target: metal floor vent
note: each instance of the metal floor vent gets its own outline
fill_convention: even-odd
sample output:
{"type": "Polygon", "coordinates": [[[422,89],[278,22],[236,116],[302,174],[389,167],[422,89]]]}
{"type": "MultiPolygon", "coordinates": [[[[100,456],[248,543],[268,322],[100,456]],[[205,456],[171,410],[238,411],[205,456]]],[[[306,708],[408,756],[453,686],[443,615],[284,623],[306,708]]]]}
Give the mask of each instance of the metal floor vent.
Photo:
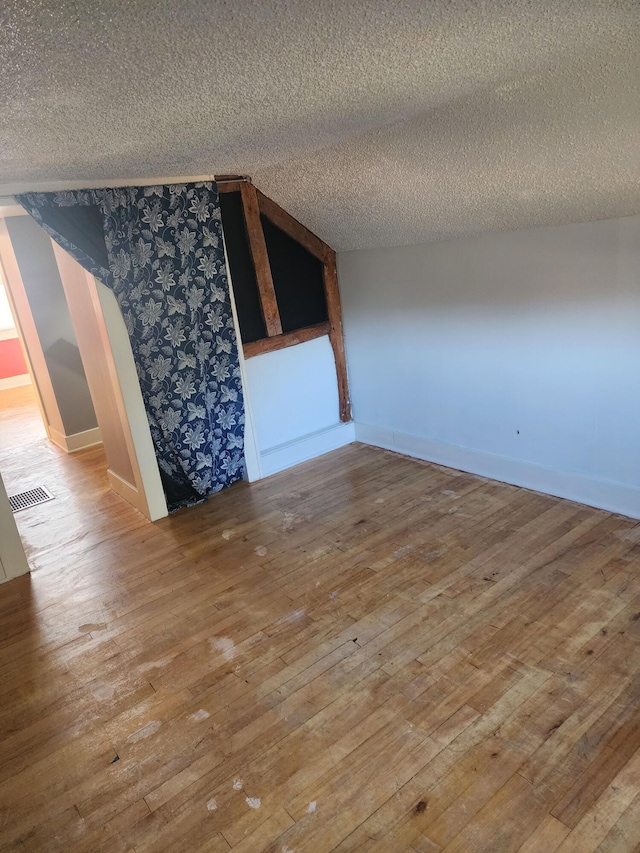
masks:
{"type": "Polygon", "coordinates": [[[37,487],[9,497],[9,502],[13,513],[38,505],[55,498],[45,487],[37,487]]]}

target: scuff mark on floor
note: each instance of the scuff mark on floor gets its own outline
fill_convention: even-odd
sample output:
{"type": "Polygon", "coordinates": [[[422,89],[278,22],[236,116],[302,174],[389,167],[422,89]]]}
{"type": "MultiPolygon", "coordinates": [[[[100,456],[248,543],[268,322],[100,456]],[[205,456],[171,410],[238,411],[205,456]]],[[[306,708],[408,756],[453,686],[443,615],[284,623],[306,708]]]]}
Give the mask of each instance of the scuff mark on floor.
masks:
{"type": "Polygon", "coordinates": [[[306,610],[304,608],[300,608],[287,614],[280,619],[278,621],[276,624],[284,624],[299,621],[304,618],[306,614],[306,610]]]}
{"type": "Polygon", "coordinates": [[[105,683],[100,683],[91,687],[90,691],[92,695],[97,701],[102,702],[107,701],[112,698],[115,692],[113,685],[105,683]]]}
{"type": "Polygon", "coordinates": [[[222,656],[225,661],[230,661],[235,657],[236,653],[234,641],[227,637],[213,637],[209,639],[209,644],[211,649],[222,653],[222,656]]]}
{"type": "Polygon", "coordinates": [[[190,719],[195,722],[202,721],[210,717],[210,713],[203,709],[199,709],[199,710],[190,715],[190,719]]]}
{"type": "Polygon", "coordinates": [[[411,544],[407,544],[393,551],[393,557],[397,559],[402,558],[410,554],[415,550],[415,546],[411,544]]]}
{"type": "Polygon", "coordinates": [[[140,673],[144,673],[151,670],[156,669],[161,669],[171,663],[173,659],[172,657],[166,658],[141,664],[136,668],[140,673]]]}
{"type": "Polygon", "coordinates": [[[161,723],[158,719],[150,722],[132,734],[127,739],[127,743],[135,743],[152,735],[160,729],[161,723]]]}
{"type": "Polygon", "coordinates": [[[284,532],[288,532],[298,525],[306,521],[312,520],[313,516],[309,514],[303,515],[293,512],[284,512],[284,516],[281,528],[284,532]]]}

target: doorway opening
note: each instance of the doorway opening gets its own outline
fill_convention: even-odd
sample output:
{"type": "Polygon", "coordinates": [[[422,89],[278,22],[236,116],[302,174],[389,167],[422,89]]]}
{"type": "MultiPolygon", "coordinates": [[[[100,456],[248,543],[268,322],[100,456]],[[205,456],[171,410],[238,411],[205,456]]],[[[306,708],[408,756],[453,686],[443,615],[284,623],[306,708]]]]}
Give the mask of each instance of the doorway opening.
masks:
{"type": "Polygon", "coordinates": [[[0,320],[5,329],[0,335],[11,341],[12,350],[0,347],[0,403],[0,470],[8,496],[42,486],[51,492],[55,499],[17,514],[15,519],[31,568],[37,566],[37,554],[50,547],[73,546],[81,540],[85,549],[94,536],[103,535],[100,510],[112,503],[121,504],[119,514],[144,522],[166,516],[166,505],[124,323],[112,295],[49,238],[28,215],[14,215],[0,218],[0,320]]]}
{"type": "MultiPolygon", "coordinates": [[[[52,500],[13,514],[31,568],[37,568],[39,555],[57,547],[64,553],[74,549],[80,541],[86,547],[90,539],[99,540],[101,527],[101,509],[107,501],[120,500],[111,490],[106,472],[107,466],[104,448],[99,444],[70,454],[55,445],[47,435],[39,409],[34,387],[30,384],[18,387],[0,390],[0,469],[6,490],[9,496],[40,487],[47,489],[53,496],[52,500]]],[[[130,515],[138,515],[132,507],[126,507],[130,515]]]]}

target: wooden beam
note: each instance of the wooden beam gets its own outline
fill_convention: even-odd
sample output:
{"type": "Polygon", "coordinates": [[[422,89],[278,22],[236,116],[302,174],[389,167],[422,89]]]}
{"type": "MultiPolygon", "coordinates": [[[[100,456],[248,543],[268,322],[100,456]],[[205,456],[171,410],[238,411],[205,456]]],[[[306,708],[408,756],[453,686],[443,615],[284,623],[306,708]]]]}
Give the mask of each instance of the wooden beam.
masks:
{"type": "Polygon", "coordinates": [[[268,337],[282,335],[282,328],[267,250],[261,222],[256,190],[253,185],[242,181],[240,188],[248,239],[255,270],[261,306],[268,337]]]}
{"type": "Polygon", "coordinates": [[[335,359],[339,398],[340,418],[342,422],[348,422],[352,419],[344,343],[339,290],[338,285],[335,253],[330,250],[323,266],[323,274],[324,286],[330,329],[329,335],[335,359]]]}
{"type": "Polygon", "coordinates": [[[331,248],[302,224],[284,210],[275,202],[257,190],[257,195],[259,211],[278,227],[303,246],[312,254],[324,263],[328,255],[332,252],[331,248]]]}
{"type": "Polygon", "coordinates": [[[351,408],[347,374],[335,253],[330,247],[273,201],[247,182],[240,182],[239,186],[235,182],[220,185],[240,189],[241,193],[249,242],[256,272],[259,292],[268,338],[243,345],[245,358],[287,347],[328,334],[334,354],[339,397],[340,420],[344,422],[351,422],[351,408]],[[327,306],[328,322],[283,335],[263,231],[260,221],[261,213],[323,263],[324,290],[327,306]],[[270,331],[269,316],[273,327],[280,326],[279,332],[270,331]]]}
{"type": "Polygon", "coordinates": [[[246,184],[246,182],[241,180],[226,180],[225,182],[219,183],[217,185],[218,194],[224,193],[235,192],[241,191],[242,184],[246,184]]]}
{"type": "Polygon", "coordinates": [[[330,323],[327,321],[316,325],[292,332],[273,337],[251,342],[243,345],[243,350],[245,358],[250,358],[254,356],[292,346],[326,335],[330,334],[330,323]]]}

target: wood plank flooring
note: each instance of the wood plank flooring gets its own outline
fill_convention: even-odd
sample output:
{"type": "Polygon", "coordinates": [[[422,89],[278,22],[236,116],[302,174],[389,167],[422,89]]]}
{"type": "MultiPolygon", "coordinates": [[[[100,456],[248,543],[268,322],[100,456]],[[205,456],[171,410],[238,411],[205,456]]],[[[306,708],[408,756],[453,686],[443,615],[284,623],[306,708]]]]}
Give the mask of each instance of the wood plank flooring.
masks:
{"type": "Polygon", "coordinates": [[[589,853],[640,851],[640,524],[628,519],[356,444],[253,485],[238,484],[205,503],[152,526],[109,490],[100,448],[67,457],[46,441],[28,389],[0,393],[0,468],[9,488],[45,484],[57,499],[16,516],[34,572],[0,587],[0,850],[279,853],[310,851],[589,853]]]}

